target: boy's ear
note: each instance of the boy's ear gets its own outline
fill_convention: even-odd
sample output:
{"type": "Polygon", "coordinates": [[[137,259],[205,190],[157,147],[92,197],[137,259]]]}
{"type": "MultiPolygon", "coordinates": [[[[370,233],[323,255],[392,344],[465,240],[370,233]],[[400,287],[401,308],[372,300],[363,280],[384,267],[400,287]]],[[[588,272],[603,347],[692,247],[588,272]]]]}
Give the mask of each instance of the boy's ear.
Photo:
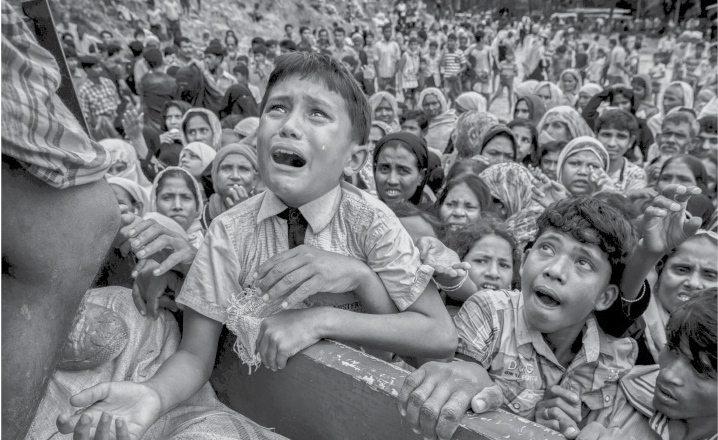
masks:
{"type": "Polygon", "coordinates": [[[617,300],[620,293],[619,287],[614,284],[609,284],[604,291],[599,294],[596,300],[594,308],[595,311],[602,311],[607,309],[617,300]]]}
{"type": "Polygon", "coordinates": [[[351,154],[344,168],[344,176],[351,176],[359,172],[365,165],[369,157],[369,151],[367,145],[360,145],[356,143],[352,143],[351,148],[351,154]]]}

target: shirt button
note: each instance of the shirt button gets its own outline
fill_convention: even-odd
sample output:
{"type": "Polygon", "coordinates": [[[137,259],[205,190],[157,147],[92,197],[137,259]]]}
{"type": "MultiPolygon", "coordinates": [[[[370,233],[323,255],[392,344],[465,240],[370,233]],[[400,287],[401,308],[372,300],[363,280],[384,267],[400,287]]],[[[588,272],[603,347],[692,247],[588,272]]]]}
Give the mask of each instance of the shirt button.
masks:
{"type": "Polygon", "coordinates": [[[609,402],[611,398],[609,398],[611,397],[607,395],[606,397],[605,395],[605,401],[608,402],[609,402]]]}
{"type": "Polygon", "coordinates": [[[514,409],[518,409],[516,410],[520,409],[520,404],[516,403],[513,404],[514,409]]]}

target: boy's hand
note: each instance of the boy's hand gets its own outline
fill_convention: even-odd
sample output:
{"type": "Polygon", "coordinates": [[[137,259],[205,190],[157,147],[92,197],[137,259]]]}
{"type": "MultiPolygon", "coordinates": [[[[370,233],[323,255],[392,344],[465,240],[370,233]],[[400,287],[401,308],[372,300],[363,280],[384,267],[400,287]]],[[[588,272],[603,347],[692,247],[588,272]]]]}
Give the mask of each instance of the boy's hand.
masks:
{"type": "Polygon", "coordinates": [[[558,385],[553,385],[546,394],[546,399],[537,403],[536,410],[535,421],[540,424],[561,433],[568,439],[575,439],[579,432],[578,425],[582,420],[581,413],[581,401],[579,395],[558,385]]]}
{"type": "Polygon", "coordinates": [[[120,417],[115,420],[115,436],[111,436],[111,426],[112,416],[104,411],[95,430],[95,434],[91,436],[91,431],[93,419],[89,414],[83,414],[80,418],[73,431],[73,440],[109,440],[114,437],[117,440],[130,440],[130,435],[124,422],[120,417]]]}
{"type": "Polygon", "coordinates": [[[157,276],[152,273],[160,264],[156,261],[152,259],[141,262],[146,265],[135,278],[132,290],[132,297],[138,311],[142,316],[146,316],[148,311],[151,318],[156,320],[159,316],[159,310],[162,308],[174,311],[178,310],[175,300],[176,295],[180,292],[184,279],[178,275],[173,271],[157,276]],[[168,290],[172,292],[168,294],[168,290]]]}
{"type": "Polygon", "coordinates": [[[700,227],[702,222],[700,217],[688,218],[686,209],[687,203],[691,196],[700,193],[700,189],[696,187],[688,187],[676,184],[669,184],[645,211],[643,218],[643,233],[642,244],[649,253],[662,256],[676,248],[687,239],[695,234],[700,227]]]}
{"type": "MultiPolygon", "coordinates": [[[[438,438],[447,440],[451,438],[475,396],[485,389],[494,385],[485,370],[479,365],[472,362],[455,361],[450,363],[432,362],[423,365],[406,378],[398,396],[400,413],[406,418],[414,432],[430,439],[438,438]]],[[[495,400],[487,403],[496,404],[495,400]]]]}
{"type": "Polygon", "coordinates": [[[616,427],[611,428],[607,428],[597,422],[590,422],[580,433],[577,438],[577,440],[636,440],[633,436],[629,437],[622,433],[620,429],[616,427]]]}
{"type": "MultiPolygon", "coordinates": [[[[98,422],[103,425],[102,429],[109,428],[110,435],[112,431],[107,425],[107,421],[102,419],[102,414],[107,413],[122,419],[127,438],[139,440],[146,431],[160,417],[161,403],[160,398],[156,391],[146,385],[127,381],[123,382],[105,382],[86,389],[70,398],[70,403],[76,407],[85,408],[72,415],[64,414],[58,416],[56,424],[60,433],[65,434],[75,433],[75,438],[83,439],[87,438],[88,427],[98,422]]],[[[108,437],[101,431],[99,432],[106,437],[95,437],[99,440],[108,437]]],[[[122,431],[115,431],[119,438],[122,431]]]]}
{"type": "Polygon", "coordinates": [[[257,350],[264,365],[273,371],[284,368],[288,359],[300,351],[312,345],[321,339],[320,329],[323,323],[322,307],[296,310],[285,310],[265,318],[262,322],[256,344],[257,350]]]}
{"type": "Polygon", "coordinates": [[[304,245],[300,245],[288,251],[275,255],[260,266],[255,273],[250,275],[247,280],[248,286],[253,284],[261,290],[264,302],[273,302],[283,298],[282,307],[286,309],[319,292],[336,293],[343,293],[353,291],[361,284],[363,270],[368,268],[361,261],[335,253],[321,250],[304,245]]]}

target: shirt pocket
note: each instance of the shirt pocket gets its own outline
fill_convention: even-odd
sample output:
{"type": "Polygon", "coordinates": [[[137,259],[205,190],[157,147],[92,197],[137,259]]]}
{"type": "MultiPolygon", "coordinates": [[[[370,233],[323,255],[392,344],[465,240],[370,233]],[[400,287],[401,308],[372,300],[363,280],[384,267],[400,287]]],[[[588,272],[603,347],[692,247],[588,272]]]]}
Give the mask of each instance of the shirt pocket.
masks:
{"type": "Polygon", "coordinates": [[[582,417],[586,417],[589,412],[602,410],[606,408],[610,408],[613,406],[616,395],[617,387],[617,383],[609,383],[611,384],[606,384],[600,389],[582,393],[581,397],[582,403],[582,417]]]}
{"type": "Polygon", "coordinates": [[[495,378],[495,383],[500,386],[504,395],[504,403],[507,409],[519,416],[526,418],[530,420],[534,420],[535,409],[538,402],[544,399],[545,390],[541,390],[525,388],[520,381],[508,380],[504,378],[499,379],[495,378]]]}

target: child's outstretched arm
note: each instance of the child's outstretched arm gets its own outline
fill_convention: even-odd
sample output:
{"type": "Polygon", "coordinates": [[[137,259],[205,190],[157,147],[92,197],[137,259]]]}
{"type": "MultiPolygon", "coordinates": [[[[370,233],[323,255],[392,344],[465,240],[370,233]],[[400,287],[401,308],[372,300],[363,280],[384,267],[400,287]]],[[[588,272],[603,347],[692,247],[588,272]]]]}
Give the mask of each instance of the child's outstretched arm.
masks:
{"type": "Polygon", "coordinates": [[[620,286],[622,298],[631,301],[638,297],[645,279],[649,272],[662,257],[695,234],[700,227],[701,217],[688,218],[686,209],[687,203],[691,196],[700,193],[700,189],[696,187],[688,187],[676,184],[670,184],[654,200],[652,204],[644,213],[642,225],[642,237],[636,250],[627,262],[620,286]]]}
{"type": "Polygon", "coordinates": [[[183,337],[177,351],[165,361],[152,378],[142,384],[129,381],[101,383],[80,392],[70,399],[71,405],[85,409],[71,415],[65,414],[58,416],[57,423],[59,431],[64,434],[72,433],[81,417],[86,414],[92,417],[91,423],[95,426],[99,423],[103,412],[108,413],[117,418],[122,418],[131,436],[139,439],[159,417],[194,395],[208,380],[213,369],[219,335],[223,325],[186,307],[184,315],[184,328],[183,337]]]}

